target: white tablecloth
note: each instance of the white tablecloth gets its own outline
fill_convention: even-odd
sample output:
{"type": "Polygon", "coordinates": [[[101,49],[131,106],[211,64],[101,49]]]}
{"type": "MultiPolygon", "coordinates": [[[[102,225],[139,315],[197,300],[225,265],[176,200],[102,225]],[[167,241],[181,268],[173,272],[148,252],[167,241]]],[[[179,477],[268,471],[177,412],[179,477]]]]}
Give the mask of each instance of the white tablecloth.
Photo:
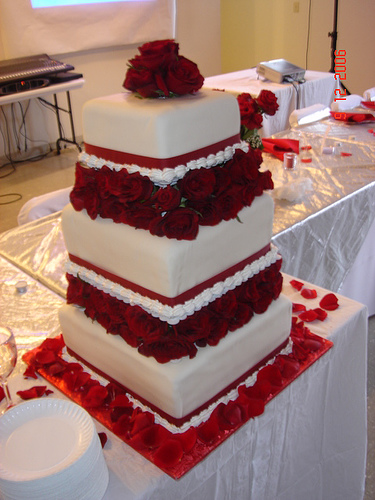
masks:
{"type": "MultiPolygon", "coordinates": [[[[366,442],[367,311],[365,307],[349,299],[339,297],[340,308],[330,313],[325,322],[311,325],[311,330],[333,341],[334,347],[267,405],[264,414],[250,421],[199,464],[178,481],[174,481],[97,423],[97,432],[106,431],[109,439],[103,451],[110,471],[110,482],[103,500],[233,500],[359,500],[363,498],[365,478],[366,442]]],[[[20,353],[37,345],[46,337],[58,335],[57,309],[65,300],[4,259],[0,257],[0,312],[2,320],[12,327],[16,335],[20,353]],[[26,294],[18,294],[14,288],[19,279],[26,279],[28,287],[26,294]]],[[[10,382],[11,392],[46,383],[42,380],[22,380],[23,367],[20,362],[10,382]]],[[[284,293],[294,301],[307,303],[308,307],[316,307],[316,301],[305,301],[289,284],[290,277],[284,278],[284,293]]],[[[318,300],[327,292],[318,288],[318,300]]],[[[62,397],[55,388],[54,397],[62,397]]]]}
{"type": "Polygon", "coordinates": [[[289,117],[292,111],[310,106],[314,104],[321,104],[329,106],[333,100],[334,96],[334,91],[337,87],[337,83],[332,73],[328,73],[313,71],[306,71],[305,78],[305,83],[300,84],[296,83],[295,87],[289,83],[282,83],[280,84],[259,78],[254,68],[238,71],[205,78],[204,87],[214,89],[226,90],[236,95],[245,92],[249,93],[254,96],[258,96],[262,89],[271,90],[278,97],[279,108],[276,114],[271,117],[265,116],[263,120],[263,127],[261,134],[266,137],[289,128],[289,117]]]}

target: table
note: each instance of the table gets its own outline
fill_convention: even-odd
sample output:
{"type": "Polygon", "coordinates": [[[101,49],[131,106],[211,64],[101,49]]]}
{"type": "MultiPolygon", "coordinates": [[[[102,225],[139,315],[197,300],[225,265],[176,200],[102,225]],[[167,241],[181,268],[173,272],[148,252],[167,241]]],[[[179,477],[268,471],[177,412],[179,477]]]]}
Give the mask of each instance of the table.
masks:
{"type": "Polygon", "coordinates": [[[274,136],[293,138],[312,146],[311,152],[312,158],[311,163],[300,163],[295,173],[287,173],[283,170],[281,161],[265,153],[263,168],[271,170],[276,189],[273,193],[275,201],[275,211],[273,233],[273,240],[283,257],[283,270],[292,275],[363,302],[368,306],[369,315],[375,314],[375,254],[373,247],[375,232],[375,136],[368,132],[371,125],[365,123],[352,126],[329,118],[322,121],[277,134],[274,136]],[[311,190],[293,203],[278,198],[278,188],[284,184],[291,186],[301,180],[311,181],[311,190]],[[321,154],[322,141],[328,146],[332,146],[339,141],[343,152],[351,155],[346,157],[321,154]]]}
{"type": "Polygon", "coordinates": [[[35,98],[37,98],[55,111],[56,115],[59,136],[56,142],[57,154],[60,154],[61,148],[61,141],[75,145],[80,151],[81,149],[76,140],[70,94],[70,90],[78,89],[82,87],[85,82],[83,78],[78,78],[76,79],[61,83],[48,85],[49,86],[8,95],[0,96],[0,106],[1,106],[35,98]],[[69,139],[64,136],[63,129],[61,121],[60,112],[64,112],[68,114],[70,123],[71,133],[72,139],[69,139]],[[58,103],[57,93],[66,92],[66,97],[67,109],[60,107],[58,103]],[[45,100],[44,97],[53,93],[53,103],[45,100]]]}
{"type": "MultiPolygon", "coordinates": [[[[197,466],[176,482],[151,464],[97,423],[98,432],[106,431],[109,439],[103,452],[110,471],[109,486],[103,500],[166,500],[175,498],[189,500],[225,500],[229,498],[261,500],[336,500],[362,499],[364,490],[366,451],[366,408],[367,312],[364,306],[344,297],[339,297],[340,308],[331,313],[325,322],[310,328],[316,333],[332,340],[335,346],[267,405],[264,414],[250,421],[197,466]]],[[[20,354],[37,345],[45,338],[59,333],[57,310],[65,299],[5,259],[0,256],[0,313],[3,321],[11,325],[15,332],[20,354]],[[24,278],[28,284],[27,292],[19,295],[15,289],[16,282],[24,278]]],[[[14,395],[17,390],[41,384],[45,385],[44,381],[24,380],[22,363],[18,363],[15,376],[10,378],[10,389],[14,395]]],[[[290,276],[285,275],[283,292],[294,301],[305,301],[290,285],[290,276]]],[[[60,267],[55,251],[50,253],[52,267],[60,267]]],[[[315,286],[321,298],[327,292],[315,286]]],[[[54,389],[54,397],[63,397],[54,389]]],[[[41,246],[49,242],[42,239],[41,246]]]]}
{"type": "Polygon", "coordinates": [[[267,137],[275,133],[283,131],[289,128],[289,117],[292,111],[310,106],[314,104],[322,104],[329,107],[334,97],[334,91],[337,87],[337,83],[332,73],[329,73],[307,70],[305,76],[305,83],[301,84],[297,83],[282,83],[280,84],[259,78],[255,68],[251,68],[243,70],[214,76],[206,78],[204,82],[204,87],[214,89],[219,89],[228,91],[236,95],[245,92],[249,93],[254,96],[259,95],[260,91],[264,89],[272,91],[278,99],[279,107],[278,112],[273,116],[263,116],[263,127],[261,131],[262,136],[267,137]]]}

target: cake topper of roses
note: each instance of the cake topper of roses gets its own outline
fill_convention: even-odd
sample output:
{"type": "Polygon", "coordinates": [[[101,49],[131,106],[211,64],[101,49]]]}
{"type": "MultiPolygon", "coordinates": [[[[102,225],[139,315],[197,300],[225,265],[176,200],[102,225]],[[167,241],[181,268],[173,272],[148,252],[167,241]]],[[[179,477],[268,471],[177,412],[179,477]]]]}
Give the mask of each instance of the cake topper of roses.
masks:
{"type": "Polygon", "coordinates": [[[140,54],[129,61],[129,67],[127,71],[123,85],[126,89],[136,93],[140,97],[148,98],[167,97],[172,97],[195,93],[203,86],[204,79],[195,63],[179,54],[179,44],[173,40],[169,40],[152,41],[144,44],[138,48],[140,54]]]}

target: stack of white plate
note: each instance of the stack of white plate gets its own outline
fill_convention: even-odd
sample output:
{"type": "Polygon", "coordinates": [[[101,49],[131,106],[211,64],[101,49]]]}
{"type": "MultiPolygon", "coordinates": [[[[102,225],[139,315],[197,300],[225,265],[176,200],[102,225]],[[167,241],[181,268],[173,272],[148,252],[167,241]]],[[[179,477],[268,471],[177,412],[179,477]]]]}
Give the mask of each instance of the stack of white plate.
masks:
{"type": "Polygon", "coordinates": [[[104,496],[108,483],[108,472],[99,438],[92,418],[84,409],[72,402],[51,398],[31,400],[20,404],[7,411],[0,419],[0,491],[4,500],[100,500],[104,496]]]}

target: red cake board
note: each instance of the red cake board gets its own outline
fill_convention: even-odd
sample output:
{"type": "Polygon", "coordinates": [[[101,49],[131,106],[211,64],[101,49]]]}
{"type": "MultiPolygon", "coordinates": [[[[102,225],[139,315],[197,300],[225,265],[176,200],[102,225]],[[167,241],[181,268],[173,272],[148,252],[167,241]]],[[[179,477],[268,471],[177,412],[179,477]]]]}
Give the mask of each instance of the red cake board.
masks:
{"type": "Polygon", "coordinates": [[[64,344],[62,336],[44,341],[40,346],[26,353],[23,358],[28,366],[24,376],[37,378],[38,373],[73,401],[84,408],[97,420],[122,440],[174,479],[179,479],[201,461],[249,420],[262,414],[266,404],[276,396],[305,371],[333,346],[332,342],[314,334],[301,322],[294,322],[291,331],[292,352],[287,355],[278,353],[272,363],[262,367],[258,372],[255,384],[251,387],[239,386],[237,399],[226,404],[222,403],[215,409],[208,420],[197,427],[192,427],[183,434],[174,434],[155,422],[153,413],[133,408],[125,394],[125,390],[111,382],[106,386],[101,385],[86,372],[83,364],[78,362],[70,363],[63,359],[64,344]]]}

